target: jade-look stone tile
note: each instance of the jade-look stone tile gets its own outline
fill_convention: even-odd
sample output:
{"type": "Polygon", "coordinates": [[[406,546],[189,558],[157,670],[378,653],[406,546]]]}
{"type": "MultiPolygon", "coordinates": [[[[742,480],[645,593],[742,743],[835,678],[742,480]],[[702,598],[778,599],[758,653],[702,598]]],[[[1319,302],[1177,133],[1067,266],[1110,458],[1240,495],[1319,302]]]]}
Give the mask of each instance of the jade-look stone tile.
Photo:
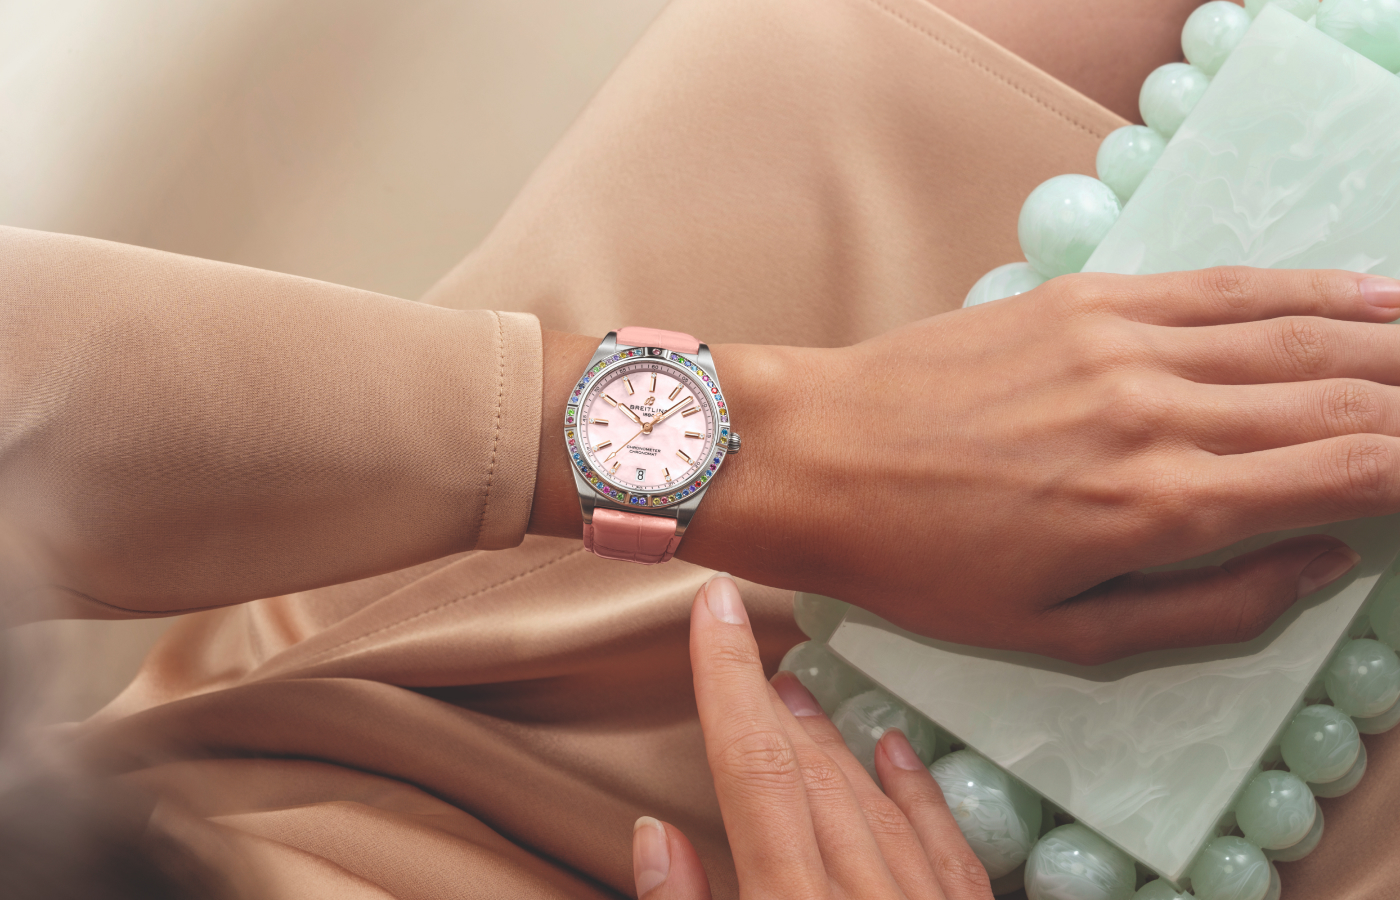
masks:
{"type": "Polygon", "coordinates": [[[1241,42],[1088,261],[1084,270],[1129,273],[1165,272],[1231,263],[1280,268],[1341,268],[1400,277],[1400,78],[1280,9],[1266,6],[1241,42]]]}
{"type": "MultiPolygon", "coordinates": [[[[1088,669],[1029,655],[971,648],[916,637],[854,607],[831,638],[830,648],[883,686],[1147,866],[1174,881],[1183,876],[1270,746],[1276,742],[1395,554],[1400,537],[1400,516],[1258,537],[1174,568],[1212,564],[1291,534],[1326,531],[1349,543],[1363,559],[1348,577],[1299,603],[1266,633],[1248,644],[1147,654],[1088,669]]],[[[1280,9],[1264,8],[1088,263],[1091,270],[1127,273],[1160,272],[1234,263],[1279,267],[1339,267],[1400,277],[1400,79],[1280,9]]]]}

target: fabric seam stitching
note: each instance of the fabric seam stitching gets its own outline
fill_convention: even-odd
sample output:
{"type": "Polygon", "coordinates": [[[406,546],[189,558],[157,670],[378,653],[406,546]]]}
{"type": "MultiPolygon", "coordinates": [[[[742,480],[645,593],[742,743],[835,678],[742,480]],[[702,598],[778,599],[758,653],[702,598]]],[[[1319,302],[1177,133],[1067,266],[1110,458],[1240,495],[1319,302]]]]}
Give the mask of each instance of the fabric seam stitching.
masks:
{"type": "Polygon", "coordinates": [[[476,538],[479,545],[486,527],[495,468],[499,447],[503,411],[505,362],[503,324],[499,312],[492,312],[496,321],[498,334],[498,395],[495,413],[495,430],[491,458],[488,468],[480,518],[476,538]]]}
{"type": "Polygon", "coordinates": [[[1025,87],[993,69],[964,49],[955,45],[897,11],[876,0],[863,0],[869,5],[881,11],[972,64],[992,77],[1033,101],[1075,127],[1097,138],[1105,137],[1096,130],[1084,124],[1025,87]]]}

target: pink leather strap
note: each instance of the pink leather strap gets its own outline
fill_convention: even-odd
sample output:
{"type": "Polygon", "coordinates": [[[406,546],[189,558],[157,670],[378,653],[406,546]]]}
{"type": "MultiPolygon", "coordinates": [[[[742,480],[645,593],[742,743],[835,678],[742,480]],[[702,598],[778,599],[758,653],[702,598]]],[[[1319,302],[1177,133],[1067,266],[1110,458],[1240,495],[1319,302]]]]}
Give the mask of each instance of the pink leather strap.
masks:
{"type": "MultiPolygon", "coordinates": [[[[681,539],[676,533],[677,520],[671,517],[595,508],[591,523],[584,526],[584,547],[601,558],[628,561],[643,564],[657,564],[671,560],[681,539]]],[[[682,353],[697,353],[700,342],[691,335],[651,328],[629,326],[617,330],[618,345],[646,347],[659,347],[682,353]]]]}
{"type": "Polygon", "coordinates": [[[602,558],[627,561],[644,564],[657,564],[671,559],[681,539],[675,533],[677,521],[673,518],[602,509],[594,509],[591,523],[584,526],[584,547],[602,558]]]}
{"type": "Polygon", "coordinates": [[[642,327],[629,327],[620,328],[617,332],[617,339],[619,344],[631,346],[660,347],[681,353],[695,354],[699,348],[699,341],[691,335],[682,333],[642,327]]]}

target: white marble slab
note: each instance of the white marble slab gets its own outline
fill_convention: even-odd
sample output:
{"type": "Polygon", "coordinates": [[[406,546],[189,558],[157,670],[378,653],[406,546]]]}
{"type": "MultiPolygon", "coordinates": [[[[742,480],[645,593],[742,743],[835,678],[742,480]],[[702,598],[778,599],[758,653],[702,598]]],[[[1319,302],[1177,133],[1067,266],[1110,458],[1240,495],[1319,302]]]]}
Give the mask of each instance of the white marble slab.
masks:
{"type": "MultiPolygon", "coordinates": [[[[1400,516],[1324,528],[1362,553],[1362,563],[1342,582],[1300,604],[1264,635],[1246,645],[1147,654],[1091,670],[1037,657],[944,644],[907,634],[864,611],[852,610],[830,641],[831,647],[855,666],[1151,868],[1171,879],[1179,879],[1337,644],[1400,545],[1400,516]]],[[[1337,267],[1400,276],[1400,79],[1285,13],[1266,8],[1089,262],[1091,270],[1130,273],[1170,271],[1238,263],[1276,267],[1337,267]]],[[[1299,531],[1260,537],[1182,566],[1209,564],[1299,531]]]]}

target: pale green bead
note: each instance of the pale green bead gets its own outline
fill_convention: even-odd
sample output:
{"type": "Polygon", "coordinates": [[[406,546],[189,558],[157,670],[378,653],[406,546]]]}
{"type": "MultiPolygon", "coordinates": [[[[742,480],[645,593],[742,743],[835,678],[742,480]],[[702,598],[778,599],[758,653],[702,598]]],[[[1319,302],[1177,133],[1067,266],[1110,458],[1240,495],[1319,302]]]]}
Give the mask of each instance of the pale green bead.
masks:
{"type": "Polygon", "coordinates": [[[825,711],[830,714],[845,700],[872,688],[874,683],[834,654],[823,644],[809,640],[790,649],[780,664],[780,670],[793,673],[814,696],[825,711]]]}
{"type": "Polygon", "coordinates": [[[1135,892],[1136,871],[1131,858],[1083,825],[1075,823],[1054,828],[1038,841],[1030,853],[1026,865],[1025,888],[1029,900],[1129,900],[1135,892]]]}
{"type": "Polygon", "coordinates": [[[1400,648],[1400,577],[1393,576],[1383,583],[1375,598],[1371,602],[1368,612],[1368,617],[1372,628],[1380,641],[1393,649],[1400,648]]]}
{"type": "Polygon", "coordinates": [[[1254,17],[1258,15],[1266,5],[1274,5],[1306,21],[1314,16],[1318,11],[1320,0],[1245,0],[1245,8],[1249,16],[1254,17]]]}
{"type": "Polygon", "coordinates": [[[1121,204],[1113,190],[1102,182],[1087,176],[1071,174],[1053,177],[1037,187],[1023,204],[1018,221],[1018,237],[1027,261],[1039,273],[1048,278],[1080,271],[1089,257],[1116,220],[1121,210],[1121,204]]]}
{"type": "Polygon", "coordinates": [[[1314,817],[1312,826],[1304,837],[1288,847],[1275,849],[1263,848],[1265,856],[1272,861],[1287,862],[1300,860],[1312,852],[1321,840],[1324,830],[1324,818],[1322,810],[1318,808],[1314,817]]]}
{"type": "Polygon", "coordinates": [[[1317,13],[1316,28],[1334,38],[1392,72],[1400,71],[1400,0],[1324,0],[1317,13]]]}
{"type": "Polygon", "coordinates": [[[794,599],[794,619],[800,630],[812,640],[824,643],[829,640],[850,607],[850,605],[842,601],[821,595],[804,592],[797,592],[794,599]]]}
{"type": "Polygon", "coordinates": [[[992,880],[1008,874],[1023,864],[1039,834],[1042,808],[1038,796],[989,760],[971,750],[960,750],[941,757],[930,766],[930,771],[942,789],[943,795],[964,837],[992,880]]]}
{"type": "Polygon", "coordinates": [[[1300,710],[1293,718],[1284,731],[1280,741],[1283,758],[1290,771],[1306,782],[1317,783],[1334,781],[1350,771],[1361,750],[1361,740],[1356,726],[1350,717],[1334,707],[1323,705],[1313,705],[1300,710]]]}
{"type": "Polygon", "coordinates": [[[1390,709],[1374,716],[1366,717],[1354,717],[1353,721],[1358,729],[1363,734],[1381,734],[1390,730],[1400,723],[1400,701],[1397,701],[1390,709]]]}
{"type": "Polygon", "coordinates": [[[1209,76],[1214,76],[1231,53],[1243,38],[1251,24],[1251,16],[1239,6],[1226,0],[1212,0],[1194,10],[1188,18],[1182,30],[1182,47],[1187,60],[1209,76]]]}
{"type": "Polygon", "coordinates": [[[987,273],[977,281],[967,295],[963,303],[963,308],[970,307],[1020,294],[1033,289],[1044,283],[1046,279],[1034,270],[1027,262],[1016,262],[997,267],[987,273]]]}
{"type": "Polygon", "coordinates": [[[1168,139],[1175,133],[1209,87],[1210,79],[1203,71],[1187,63],[1169,63],[1154,70],[1143,83],[1139,99],[1140,112],[1145,123],[1168,139]]]}
{"type": "Polygon", "coordinates": [[[1096,169],[1099,179],[1111,188],[1122,202],[1126,203],[1159,158],[1165,148],[1166,140],[1154,130],[1145,126],[1129,125],[1115,130],[1108,135],[1101,144],[1096,157],[1096,169]]]}
{"type": "Polygon", "coordinates": [[[1197,900],[1264,900],[1269,891],[1273,868],[1260,849],[1242,838],[1234,836],[1213,838],[1199,854],[1189,870],[1193,892],[1197,900]]]}
{"type": "Polygon", "coordinates": [[[831,719],[851,752],[873,778],[877,778],[874,762],[875,746],[886,731],[895,727],[904,733],[919,758],[927,765],[947,746],[946,739],[941,739],[934,724],[883,690],[876,688],[851,697],[840,704],[831,715],[831,719]]]}
{"type": "Polygon", "coordinates": [[[1145,883],[1132,897],[1132,900],[1191,900],[1190,896],[1173,888],[1170,883],[1163,878],[1145,883]]]}
{"type": "Polygon", "coordinates": [[[1367,763],[1367,753],[1363,742],[1356,761],[1350,770],[1340,778],[1332,782],[1310,784],[1309,786],[1315,797],[1332,798],[1342,796],[1351,791],[1360,781],[1364,775],[1367,763]]]}
{"type": "Polygon", "coordinates": [[[1375,639],[1348,640],[1324,669],[1325,687],[1335,706],[1344,713],[1356,717],[1376,716],[1390,709],[1400,696],[1400,659],[1393,650],[1375,639]]]}
{"type": "Polygon", "coordinates": [[[1272,770],[1262,772],[1250,781],[1234,805],[1240,827],[1249,842],[1264,849],[1279,849],[1293,846],[1306,837],[1313,826],[1317,811],[1317,804],[1304,781],[1290,772],[1272,770]]]}

